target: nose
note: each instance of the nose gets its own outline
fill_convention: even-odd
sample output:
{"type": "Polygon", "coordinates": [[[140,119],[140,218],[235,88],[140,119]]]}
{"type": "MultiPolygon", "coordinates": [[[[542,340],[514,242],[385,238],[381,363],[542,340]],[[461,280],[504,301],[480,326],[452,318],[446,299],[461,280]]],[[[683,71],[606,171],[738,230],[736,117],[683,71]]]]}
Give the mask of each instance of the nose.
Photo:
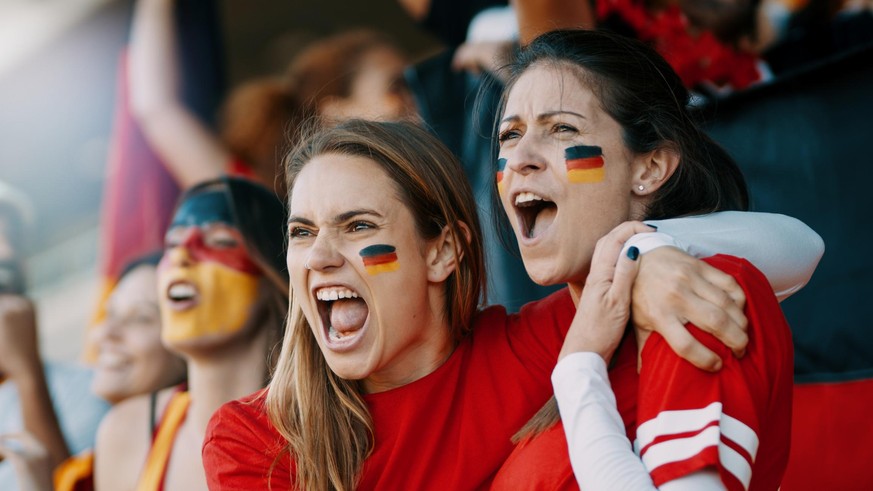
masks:
{"type": "Polygon", "coordinates": [[[162,261],[169,265],[179,267],[186,266],[190,266],[194,263],[189,249],[184,245],[178,245],[167,250],[162,261]]]}
{"type": "Polygon", "coordinates": [[[333,239],[327,233],[323,233],[317,236],[312,246],[306,255],[304,264],[307,269],[322,272],[337,268],[343,265],[344,259],[335,246],[333,239]]]}
{"type": "Polygon", "coordinates": [[[512,149],[511,154],[506,156],[507,160],[506,167],[513,172],[522,175],[528,175],[542,170],[546,168],[546,161],[540,147],[533,134],[529,133],[520,138],[512,149]]]}
{"type": "Polygon", "coordinates": [[[91,332],[90,336],[91,340],[94,344],[98,344],[102,341],[115,337],[117,334],[117,322],[108,317],[102,322],[96,325],[91,332]]]}

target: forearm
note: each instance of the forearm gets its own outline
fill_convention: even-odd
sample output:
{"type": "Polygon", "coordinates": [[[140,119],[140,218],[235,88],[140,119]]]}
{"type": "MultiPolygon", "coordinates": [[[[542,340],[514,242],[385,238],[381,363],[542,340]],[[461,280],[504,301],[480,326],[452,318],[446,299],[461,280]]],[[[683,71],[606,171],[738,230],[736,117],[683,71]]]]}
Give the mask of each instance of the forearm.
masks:
{"type": "Polygon", "coordinates": [[[602,358],[594,353],[577,353],[560,361],[551,376],[567,440],[571,464],[580,488],[592,491],[607,490],[621,490],[646,491],[660,489],[664,491],[717,491],[725,489],[715,469],[699,471],[666,483],[657,489],[642,462],[633,452],[624,431],[624,426],[616,407],[615,398],[610,386],[605,364],[602,358]]]}
{"type": "Polygon", "coordinates": [[[175,28],[175,0],[141,0],[136,2],[128,63],[130,107],[149,144],[181,187],[185,188],[222,175],[231,158],[230,153],[210,128],[201,121],[184,103],[181,97],[182,71],[178,54],[178,38],[175,28]]]}
{"type": "MultiPolygon", "coordinates": [[[[748,260],[764,273],[780,301],[799,290],[808,282],[824,251],[824,243],[819,235],[799,220],[781,214],[729,211],[691,217],[645,221],[658,227],[658,232],[666,234],[674,239],[674,243],[661,243],[661,245],[674,245],[694,256],[700,258],[720,253],[742,257],[748,260]]],[[[628,245],[636,245],[644,253],[653,248],[654,241],[641,234],[628,241],[628,245]]]]}
{"type": "Polygon", "coordinates": [[[137,0],[135,6],[131,33],[129,67],[130,83],[130,99],[132,110],[138,119],[147,120],[168,107],[181,106],[180,89],[179,61],[177,50],[177,38],[174,21],[174,0],[137,0]]]}
{"type": "Polygon", "coordinates": [[[37,363],[26,377],[19,377],[15,382],[19,395],[24,429],[35,437],[47,449],[52,469],[68,458],[70,454],[54,409],[42,366],[37,363]]]}

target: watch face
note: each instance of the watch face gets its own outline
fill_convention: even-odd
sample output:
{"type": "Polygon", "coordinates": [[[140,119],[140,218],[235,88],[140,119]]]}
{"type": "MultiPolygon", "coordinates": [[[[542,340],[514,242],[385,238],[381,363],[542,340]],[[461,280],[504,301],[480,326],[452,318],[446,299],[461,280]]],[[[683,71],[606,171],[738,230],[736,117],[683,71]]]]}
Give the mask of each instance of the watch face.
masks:
{"type": "Polygon", "coordinates": [[[0,260],[0,294],[12,294],[19,295],[24,293],[24,285],[23,276],[20,267],[16,262],[9,260],[0,260]]]}

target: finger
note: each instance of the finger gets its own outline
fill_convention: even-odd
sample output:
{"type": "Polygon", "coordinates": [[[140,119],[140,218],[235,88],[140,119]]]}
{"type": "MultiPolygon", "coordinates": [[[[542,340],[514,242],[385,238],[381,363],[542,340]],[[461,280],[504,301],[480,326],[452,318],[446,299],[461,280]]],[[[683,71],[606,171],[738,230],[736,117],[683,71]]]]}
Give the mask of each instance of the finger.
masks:
{"type": "MultiPolygon", "coordinates": [[[[683,305],[683,311],[679,314],[689,322],[704,331],[713,334],[739,357],[743,356],[748,340],[748,336],[742,326],[735,321],[724,309],[697,295],[696,291],[688,295],[683,305]]],[[[732,308],[736,307],[731,304],[732,308]]]]}
{"type": "Polygon", "coordinates": [[[698,327],[712,334],[733,351],[738,357],[742,357],[749,342],[748,330],[749,326],[749,321],[742,307],[736,303],[736,299],[723,289],[707,281],[701,277],[692,277],[689,286],[702,302],[699,313],[695,314],[689,313],[687,317],[698,327]]]}
{"type": "Polygon", "coordinates": [[[631,236],[644,231],[651,231],[650,227],[638,221],[629,221],[621,224],[599,239],[596,245],[592,259],[592,269],[589,275],[590,279],[600,281],[613,278],[614,273],[613,268],[596,268],[595,265],[615,265],[621,250],[623,249],[624,245],[631,236]]]}
{"type": "Polygon", "coordinates": [[[697,310],[686,312],[684,316],[701,329],[712,334],[728,347],[739,357],[743,355],[748,342],[748,321],[742,308],[738,306],[730,295],[720,288],[700,277],[695,276],[690,279],[689,284],[690,289],[699,301],[686,304],[697,310]]]}
{"type": "Polygon", "coordinates": [[[617,299],[623,304],[629,304],[633,285],[639,270],[639,263],[638,258],[640,253],[638,248],[632,246],[627,253],[619,257],[618,261],[616,265],[610,292],[613,297],[617,299]]]}
{"type": "Polygon", "coordinates": [[[746,300],[745,293],[734,277],[702,261],[700,263],[702,267],[701,274],[708,282],[716,286],[729,295],[739,308],[740,310],[744,309],[746,300]]]}
{"type": "Polygon", "coordinates": [[[722,360],[717,354],[708,348],[695,338],[678,319],[666,326],[660,333],[671,348],[676,354],[696,367],[703,370],[711,372],[715,372],[721,369],[722,365],[722,360]]]}

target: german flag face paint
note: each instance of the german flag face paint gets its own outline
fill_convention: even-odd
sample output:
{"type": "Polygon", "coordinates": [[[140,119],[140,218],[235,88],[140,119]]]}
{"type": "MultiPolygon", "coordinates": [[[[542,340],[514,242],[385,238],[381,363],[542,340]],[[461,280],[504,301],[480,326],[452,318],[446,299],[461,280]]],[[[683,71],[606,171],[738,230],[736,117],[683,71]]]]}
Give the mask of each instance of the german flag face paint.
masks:
{"type": "Polygon", "coordinates": [[[499,158],[497,160],[497,164],[496,183],[497,181],[498,192],[503,193],[504,186],[502,182],[504,170],[508,159],[503,158],[499,158]]]}
{"type": "Polygon", "coordinates": [[[595,183],[603,181],[604,177],[604,164],[602,150],[600,146],[591,146],[579,145],[565,149],[565,156],[568,179],[570,183],[595,183]]]}
{"type": "Polygon", "coordinates": [[[394,246],[382,244],[376,244],[364,248],[359,253],[362,258],[364,266],[369,274],[373,275],[385,272],[391,272],[399,269],[399,265],[397,255],[394,246]]]}

